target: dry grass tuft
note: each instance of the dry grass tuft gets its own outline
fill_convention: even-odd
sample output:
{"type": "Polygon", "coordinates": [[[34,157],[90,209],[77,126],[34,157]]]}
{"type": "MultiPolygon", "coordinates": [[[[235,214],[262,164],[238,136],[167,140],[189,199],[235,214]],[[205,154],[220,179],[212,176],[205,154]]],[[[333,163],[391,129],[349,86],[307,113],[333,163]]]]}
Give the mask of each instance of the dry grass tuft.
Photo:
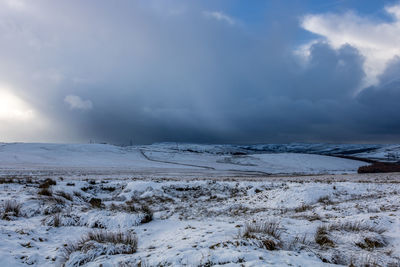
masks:
{"type": "Polygon", "coordinates": [[[97,198],[91,198],[89,202],[93,207],[100,208],[102,204],[102,203],[101,199],[97,198]]]}
{"type": "Polygon", "coordinates": [[[53,215],[52,219],[52,223],[54,227],[60,227],[61,225],[61,216],[58,212],[58,214],[53,215]]]}
{"type": "Polygon", "coordinates": [[[153,212],[149,206],[145,205],[144,205],[137,207],[130,201],[129,201],[124,204],[120,205],[113,203],[107,207],[109,210],[114,211],[120,211],[125,212],[132,213],[136,212],[143,213],[143,216],[141,220],[141,223],[147,223],[153,220],[153,212]]]}
{"type": "Polygon", "coordinates": [[[15,182],[13,178],[0,178],[0,184],[10,184],[15,182]]]}
{"type": "Polygon", "coordinates": [[[113,245],[123,245],[116,249],[108,249],[100,251],[100,255],[132,254],[136,252],[138,244],[138,240],[136,234],[131,233],[127,232],[111,232],[103,230],[96,231],[92,231],[83,236],[78,242],[70,244],[64,247],[64,251],[63,257],[65,262],[69,259],[70,255],[75,252],[80,251],[84,253],[94,248],[96,243],[100,244],[113,245]]]}
{"type": "Polygon", "coordinates": [[[312,206],[310,205],[304,204],[304,203],[300,206],[295,208],[294,211],[297,212],[302,212],[312,209],[312,206]]]}
{"type": "Polygon", "coordinates": [[[103,186],[102,185],[101,190],[111,192],[113,192],[117,189],[115,187],[109,186],[103,186]]]}
{"type": "Polygon", "coordinates": [[[333,204],[333,203],[329,196],[323,196],[325,197],[320,197],[317,202],[327,205],[329,205],[333,204]]]}
{"type": "Polygon", "coordinates": [[[281,232],[280,227],[280,223],[276,221],[268,221],[264,222],[246,223],[245,228],[243,233],[243,237],[250,237],[252,233],[260,233],[269,235],[279,240],[280,238],[281,232]]]}
{"type": "Polygon", "coordinates": [[[291,250],[295,249],[299,244],[306,246],[310,245],[310,243],[307,239],[307,234],[302,234],[304,235],[296,235],[292,241],[288,244],[288,249],[291,250]]]}
{"type": "MultiPolygon", "coordinates": [[[[385,230],[385,229],[358,221],[353,221],[351,222],[343,222],[326,225],[319,226],[315,234],[315,242],[321,246],[327,246],[334,247],[335,245],[333,241],[329,238],[329,232],[334,231],[357,232],[373,232],[378,234],[382,234],[385,230]]],[[[364,242],[355,243],[358,247],[365,249],[371,249],[377,247],[381,247],[385,245],[385,241],[383,239],[381,240],[369,238],[365,238],[364,242]]]]}
{"type": "Polygon", "coordinates": [[[93,186],[89,186],[87,187],[81,187],[81,190],[85,192],[89,191],[87,190],[92,190],[95,188],[93,186]]]}
{"type": "Polygon", "coordinates": [[[315,236],[314,235],[315,242],[321,246],[325,246],[334,247],[335,245],[333,241],[329,238],[329,233],[328,235],[329,229],[327,226],[319,226],[316,231],[315,236]]]}
{"type": "Polygon", "coordinates": [[[138,241],[137,237],[135,234],[119,232],[97,231],[92,231],[87,234],[86,239],[86,240],[90,240],[95,241],[99,243],[104,243],[123,244],[128,245],[131,247],[132,251],[129,252],[132,253],[136,252],[138,241]]]}
{"type": "Polygon", "coordinates": [[[118,204],[112,203],[112,204],[108,206],[108,209],[112,211],[121,211],[131,213],[136,212],[139,210],[130,202],[125,202],[127,203],[120,205],[116,205],[118,204]]]}
{"type": "Polygon", "coordinates": [[[71,195],[70,194],[63,191],[57,191],[56,193],[57,195],[62,197],[70,201],[71,201],[73,200],[71,195]]]}
{"type": "Polygon", "coordinates": [[[45,180],[39,185],[39,189],[40,188],[46,189],[53,185],[56,185],[56,181],[55,181],[52,179],[49,178],[45,180]]]}
{"type": "Polygon", "coordinates": [[[5,220],[9,220],[9,217],[12,216],[17,217],[21,214],[20,213],[21,204],[14,200],[6,200],[3,205],[3,212],[1,218],[5,220]]]}
{"type": "Polygon", "coordinates": [[[268,221],[264,222],[259,222],[247,223],[240,237],[252,240],[258,247],[267,249],[268,250],[274,250],[278,249],[281,245],[280,236],[281,232],[280,229],[279,222],[273,221],[268,221]]]}
{"type": "Polygon", "coordinates": [[[361,222],[362,221],[352,221],[348,222],[344,222],[331,224],[327,226],[329,230],[343,231],[352,232],[359,232],[363,231],[370,232],[374,232],[380,234],[384,233],[386,230],[383,228],[373,225],[361,222]]]}
{"type": "Polygon", "coordinates": [[[142,218],[141,223],[147,223],[153,220],[153,213],[151,209],[146,205],[144,205],[141,207],[141,211],[144,213],[144,217],[142,218]]]}
{"type": "Polygon", "coordinates": [[[381,238],[371,237],[365,237],[362,242],[360,242],[356,243],[357,246],[363,249],[370,250],[374,250],[372,249],[383,247],[387,245],[386,241],[385,240],[381,238]]]}
{"type": "Polygon", "coordinates": [[[41,188],[38,192],[39,195],[48,196],[52,196],[52,190],[48,188],[41,188]]]}
{"type": "Polygon", "coordinates": [[[33,182],[32,178],[28,176],[29,177],[1,177],[0,180],[0,184],[9,184],[13,183],[18,184],[23,184],[27,185],[28,184],[32,184],[33,182]]]}
{"type": "Polygon", "coordinates": [[[82,198],[82,194],[80,192],[76,191],[73,192],[74,196],[75,196],[79,198],[82,198]]]}

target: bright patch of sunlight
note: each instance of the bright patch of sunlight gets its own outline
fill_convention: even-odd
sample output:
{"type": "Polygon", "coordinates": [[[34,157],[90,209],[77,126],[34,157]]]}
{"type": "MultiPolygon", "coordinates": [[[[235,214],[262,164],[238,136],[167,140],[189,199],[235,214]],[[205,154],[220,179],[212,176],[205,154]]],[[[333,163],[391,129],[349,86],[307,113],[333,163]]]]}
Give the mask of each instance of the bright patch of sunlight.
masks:
{"type": "Polygon", "coordinates": [[[9,90],[5,89],[7,88],[0,87],[0,120],[17,120],[19,121],[24,120],[28,120],[34,118],[35,116],[33,109],[24,101],[9,90]]]}

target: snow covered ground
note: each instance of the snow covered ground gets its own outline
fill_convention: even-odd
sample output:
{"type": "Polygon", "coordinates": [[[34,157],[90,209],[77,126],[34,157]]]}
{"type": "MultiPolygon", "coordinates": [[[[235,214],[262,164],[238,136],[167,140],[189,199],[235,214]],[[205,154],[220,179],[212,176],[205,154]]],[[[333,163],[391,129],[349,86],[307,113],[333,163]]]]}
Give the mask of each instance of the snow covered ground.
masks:
{"type": "MultiPolygon", "coordinates": [[[[299,150],[300,145],[292,145],[299,152],[285,150],[278,153],[250,150],[244,147],[220,145],[160,144],[148,146],[121,147],[97,144],[77,145],[43,144],[0,144],[0,266],[257,266],[400,266],[400,177],[399,173],[379,174],[357,174],[355,170],[366,162],[313,154],[299,150]]],[[[347,145],[346,151],[371,154],[373,150],[347,145]]],[[[376,147],[374,154],[386,153],[382,147],[376,147]]],[[[322,155],[322,146],[315,145],[313,151],[319,150],[322,155]]]]}
{"type": "Polygon", "coordinates": [[[188,180],[182,181],[158,179],[106,179],[94,180],[78,178],[53,178],[54,182],[40,178],[23,178],[3,179],[0,185],[0,266],[61,266],[164,266],[328,266],[332,264],[362,266],[400,266],[400,195],[399,176],[395,174],[368,176],[354,174],[341,177],[335,181],[335,176],[314,176],[312,181],[305,177],[276,177],[272,182],[269,178],[237,179],[188,180]],[[138,246],[133,249],[121,241],[88,240],[84,237],[93,231],[99,235],[121,233],[137,238],[138,246]],[[359,181],[345,179],[351,176],[357,176],[359,181]]]}
{"type": "Polygon", "coordinates": [[[42,172],[46,175],[50,172],[54,174],[67,172],[73,172],[77,175],[85,174],[128,175],[143,177],[210,176],[238,176],[280,174],[313,174],[336,173],[355,173],[359,167],[367,164],[364,162],[322,155],[299,153],[240,153],[241,150],[235,149],[231,146],[211,145],[186,145],[160,144],[145,146],[122,147],[102,144],[39,144],[12,143],[14,144],[0,144],[0,175],[15,174],[16,170],[20,175],[42,172]]]}

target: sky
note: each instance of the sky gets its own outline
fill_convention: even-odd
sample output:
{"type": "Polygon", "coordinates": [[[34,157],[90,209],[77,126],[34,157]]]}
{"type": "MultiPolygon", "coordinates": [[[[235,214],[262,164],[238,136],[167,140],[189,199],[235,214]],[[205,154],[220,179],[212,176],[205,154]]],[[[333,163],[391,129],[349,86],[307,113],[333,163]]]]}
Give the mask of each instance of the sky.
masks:
{"type": "Polygon", "coordinates": [[[326,142],[343,143],[400,143],[400,1],[334,0],[287,0],[281,1],[211,0],[195,1],[173,0],[58,0],[0,0],[0,142],[47,142],[86,143],[90,141],[118,144],[147,144],[157,142],[246,143],[326,142]]]}

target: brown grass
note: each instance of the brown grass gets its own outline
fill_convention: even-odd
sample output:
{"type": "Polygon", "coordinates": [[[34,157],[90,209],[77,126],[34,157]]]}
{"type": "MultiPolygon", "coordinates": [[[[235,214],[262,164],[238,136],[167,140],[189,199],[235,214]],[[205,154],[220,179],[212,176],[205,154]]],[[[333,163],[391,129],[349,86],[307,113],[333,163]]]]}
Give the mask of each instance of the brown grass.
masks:
{"type": "Polygon", "coordinates": [[[265,222],[254,222],[246,224],[244,230],[241,235],[242,238],[250,239],[256,245],[261,248],[264,248],[268,250],[275,250],[281,247],[280,234],[281,234],[279,222],[273,221],[267,221],[265,222]]]}
{"type": "Polygon", "coordinates": [[[9,219],[9,216],[13,216],[17,217],[21,214],[20,213],[21,204],[14,200],[6,200],[3,205],[3,213],[1,216],[1,218],[6,220],[9,219]]]}
{"type": "Polygon", "coordinates": [[[321,197],[316,201],[323,204],[329,205],[333,204],[333,203],[329,196],[323,196],[325,197],[321,197]]]}
{"type": "Polygon", "coordinates": [[[104,244],[108,243],[113,244],[121,244],[126,245],[123,250],[110,250],[107,252],[111,255],[120,254],[132,254],[136,252],[138,244],[138,240],[136,234],[125,232],[111,232],[103,230],[99,230],[97,231],[92,231],[83,236],[78,242],[70,244],[64,247],[64,261],[67,261],[72,253],[78,251],[82,251],[87,243],[91,241],[104,244]]]}
{"type": "Polygon", "coordinates": [[[58,212],[58,214],[53,215],[52,219],[52,223],[54,227],[60,227],[61,225],[61,216],[58,212]]]}
{"type": "Polygon", "coordinates": [[[53,185],[56,185],[56,181],[55,181],[52,179],[49,178],[45,180],[39,185],[39,189],[40,188],[46,189],[53,185]]]}
{"type": "Polygon", "coordinates": [[[48,196],[52,196],[52,190],[48,188],[41,188],[38,192],[39,195],[48,196]]]}
{"type": "Polygon", "coordinates": [[[153,214],[152,210],[147,206],[145,205],[141,207],[141,211],[144,213],[144,217],[142,218],[141,223],[147,223],[153,220],[153,214]]]}
{"type": "Polygon", "coordinates": [[[245,228],[243,233],[243,237],[250,237],[252,233],[260,233],[269,235],[279,240],[280,238],[281,232],[280,227],[280,223],[276,221],[268,221],[264,222],[246,223],[245,228]]]}
{"type": "Polygon", "coordinates": [[[20,184],[32,184],[33,182],[32,178],[30,177],[4,177],[0,178],[0,184],[9,184],[13,183],[20,184]]]}
{"type": "Polygon", "coordinates": [[[304,211],[312,209],[312,206],[308,205],[303,203],[303,204],[298,207],[297,207],[293,210],[296,212],[304,212],[304,211]]]}
{"type": "Polygon", "coordinates": [[[70,194],[63,191],[57,191],[56,194],[57,195],[62,197],[67,200],[71,201],[73,200],[71,195],[70,194]]]}
{"type": "Polygon", "coordinates": [[[108,206],[108,209],[112,211],[120,211],[132,213],[132,212],[136,212],[138,209],[130,202],[128,203],[127,201],[127,203],[119,205],[112,203],[112,204],[108,206]]]}
{"type": "Polygon", "coordinates": [[[108,186],[103,186],[102,185],[101,190],[111,192],[113,192],[117,189],[114,187],[110,186],[106,187],[108,186]]]}
{"type": "Polygon", "coordinates": [[[89,202],[93,207],[100,208],[102,203],[101,199],[97,198],[91,198],[89,202]]]}
{"type": "Polygon", "coordinates": [[[334,247],[334,243],[329,237],[329,233],[328,235],[329,229],[325,226],[319,226],[316,231],[314,238],[316,243],[320,245],[321,246],[325,246],[334,247]]]}
{"type": "Polygon", "coordinates": [[[374,232],[380,234],[381,234],[386,231],[384,228],[380,228],[380,227],[369,224],[364,223],[360,221],[351,221],[347,222],[344,222],[331,224],[327,226],[326,226],[328,230],[344,231],[351,232],[358,232],[363,231],[374,232]]]}
{"type": "Polygon", "coordinates": [[[386,240],[370,237],[365,237],[363,240],[363,242],[360,242],[356,243],[357,246],[363,249],[370,250],[374,250],[372,249],[383,247],[387,245],[385,241],[386,240]]]}
{"type": "Polygon", "coordinates": [[[10,178],[0,178],[0,184],[10,184],[15,182],[14,179],[10,178]]]}

